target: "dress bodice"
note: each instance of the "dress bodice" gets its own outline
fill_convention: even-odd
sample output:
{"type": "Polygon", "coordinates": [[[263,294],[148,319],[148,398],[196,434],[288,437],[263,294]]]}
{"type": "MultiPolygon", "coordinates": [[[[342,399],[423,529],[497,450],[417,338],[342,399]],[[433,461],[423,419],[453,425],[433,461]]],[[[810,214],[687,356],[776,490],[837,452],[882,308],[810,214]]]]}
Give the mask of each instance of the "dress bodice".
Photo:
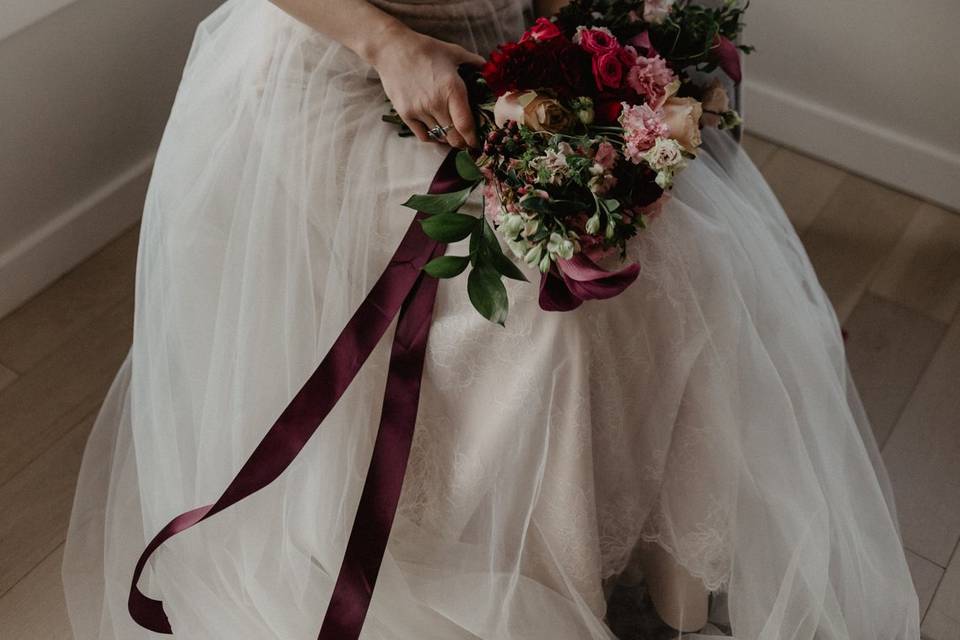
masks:
{"type": "Polygon", "coordinates": [[[453,42],[485,55],[500,43],[518,37],[532,16],[532,0],[370,0],[371,3],[401,20],[415,30],[449,42],[453,42]]]}

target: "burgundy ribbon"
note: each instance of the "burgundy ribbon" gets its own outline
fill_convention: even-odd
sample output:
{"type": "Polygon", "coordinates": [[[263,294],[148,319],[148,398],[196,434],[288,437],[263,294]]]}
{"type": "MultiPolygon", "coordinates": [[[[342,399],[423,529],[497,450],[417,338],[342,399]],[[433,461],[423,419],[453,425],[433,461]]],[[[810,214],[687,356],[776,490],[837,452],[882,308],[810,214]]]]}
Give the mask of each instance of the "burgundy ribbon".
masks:
{"type": "Polygon", "coordinates": [[[617,271],[613,272],[603,269],[584,252],[575,254],[571,259],[558,260],[555,267],[541,275],[539,302],[541,308],[548,311],[570,311],[580,306],[584,301],[594,299],[608,299],[620,294],[636,280],[640,271],[640,265],[635,263],[630,264],[617,271]]]}
{"type": "Polygon", "coordinates": [[[742,72],[739,52],[735,43],[723,36],[717,35],[712,45],[713,53],[717,62],[720,67],[731,79],[736,84],[740,84],[742,80],[742,72]]]}
{"type": "MultiPolygon", "coordinates": [[[[358,638],[368,609],[397,508],[415,426],[425,354],[438,282],[421,270],[428,261],[444,253],[446,246],[426,236],[419,223],[425,214],[418,212],[382,275],[346,325],[323,360],[269,430],[217,502],[181,514],[168,523],[148,544],[135,567],[128,603],[129,614],[142,627],[165,635],[173,632],[161,601],[146,597],[137,585],[151,555],[166,541],[268,486],[291,464],[348,387],[398,314],[397,330],[394,335],[380,425],[363,491],[340,572],[317,640],[348,640],[358,638]]],[[[430,193],[446,193],[466,186],[455,170],[455,150],[450,151],[431,182],[430,193]]]]}

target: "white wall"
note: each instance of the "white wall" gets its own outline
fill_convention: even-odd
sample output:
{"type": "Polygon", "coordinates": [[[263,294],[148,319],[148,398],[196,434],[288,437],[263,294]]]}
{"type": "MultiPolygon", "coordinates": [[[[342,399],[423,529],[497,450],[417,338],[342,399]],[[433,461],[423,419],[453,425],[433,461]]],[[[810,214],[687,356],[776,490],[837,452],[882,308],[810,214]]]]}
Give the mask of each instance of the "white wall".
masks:
{"type": "Polygon", "coordinates": [[[216,0],[36,0],[1,0],[0,5],[0,317],[102,245],[139,218],[144,178],[170,108],[196,24],[220,2],[216,0]]]}
{"type": "Polygon", "coordinates": [[[755,0],[750,7],[745,41],[759,48],[747,61],[747,80],[744,89],[748,129],[955,209],[960,209],[960,48],[956,32],[960,26],[960,3],[955,0],[913,0],[909,3],[874,0],[755,0]]]}

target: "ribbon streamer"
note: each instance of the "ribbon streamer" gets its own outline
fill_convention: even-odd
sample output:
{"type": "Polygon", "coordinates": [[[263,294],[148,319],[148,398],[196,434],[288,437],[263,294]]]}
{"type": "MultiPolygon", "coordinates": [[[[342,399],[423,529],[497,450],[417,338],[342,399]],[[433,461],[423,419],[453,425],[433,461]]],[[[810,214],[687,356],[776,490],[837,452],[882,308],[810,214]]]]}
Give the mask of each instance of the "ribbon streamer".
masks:
{"type": "MultiPolygon", "coordinates": [[[[394,335],[380,425],[363,491],[338,578],[317,640],[353,640],[358,638],[370,603],[398,504],[415,426],[424,360],[438,282],[421,270],[428,261],[444,253],[446,246],[426,236],[418,222],[426,216],[418,212],[388,265],[311,376],[286,407],[217,501],[174,517],[149,543],[135,566],[128,602],[129,613],[140,626],[160,634],[174,633],[161,601],[143,595],[137,585],[152,554],[166,541],[270,485],[291,464],[338,401],[399,313],[397,328],[394,335]]],[[[451,150],[433,178],[429,193],[446,193],[466,187],[455,168],[456,150],[451,150]]]]}

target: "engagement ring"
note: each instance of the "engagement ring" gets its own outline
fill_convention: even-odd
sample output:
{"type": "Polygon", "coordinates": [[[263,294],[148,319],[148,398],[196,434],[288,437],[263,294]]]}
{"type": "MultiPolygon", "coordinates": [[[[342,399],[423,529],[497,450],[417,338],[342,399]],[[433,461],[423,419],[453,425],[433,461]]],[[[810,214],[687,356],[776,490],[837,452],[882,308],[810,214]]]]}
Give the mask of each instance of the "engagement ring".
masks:
{"type": "Polygon", "coordinates": [[[437,125],[437,126],[432,128],[428,130],[428,136],[435,140],[443,140],[446,136],[448,130],[452,128],[452,125],[444,126],[437,125]]]}

